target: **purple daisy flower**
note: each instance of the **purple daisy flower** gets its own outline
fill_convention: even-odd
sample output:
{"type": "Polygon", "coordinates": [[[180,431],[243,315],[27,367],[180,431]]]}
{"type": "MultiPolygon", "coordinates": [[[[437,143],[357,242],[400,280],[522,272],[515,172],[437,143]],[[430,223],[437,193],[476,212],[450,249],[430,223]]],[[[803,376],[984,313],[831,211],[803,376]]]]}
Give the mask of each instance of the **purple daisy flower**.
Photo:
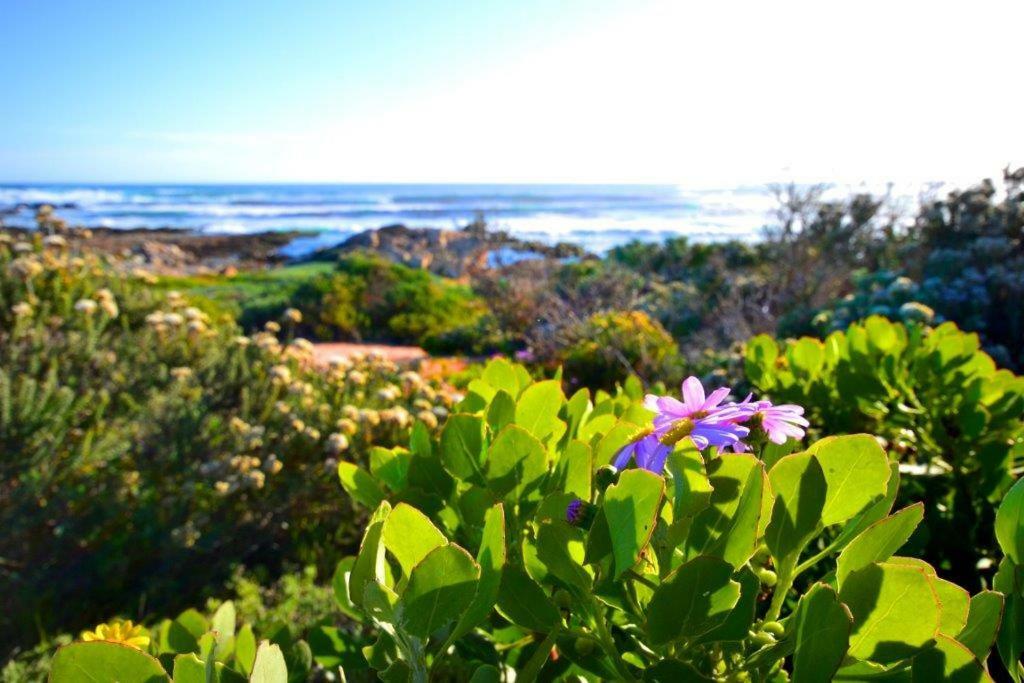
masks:
{"type": "Polygon", "coordinates": [[[720,448],[736,446],[749,433],[749,429],[741,424],[749,413],[737,404],[721,404],[730,392],[730,388],[719,388],[706,397],[702,383],[695,377],[691,376],[682,383],[682,401],[668,396],[647,395],[644,404],[647,409],[655,412],[654,425],[656,432],[662,436],[684,420],[689,420],[693,424],[688,434],[700,450],[714,445],[720,448]]]}
{"type": "Polygon", "coordinates": [[[776,444],[784,444],[787,438],[802,439],[805,435],[805,428],[809,426],[809,422],[803,417],[804,410],[801,406],[792,404],[774,405],[769,401],[762,401],[757,403],[757,408],[750,418],[755,425],[759,419],[761,429],[767,434],[769,440],[776,444]]]}

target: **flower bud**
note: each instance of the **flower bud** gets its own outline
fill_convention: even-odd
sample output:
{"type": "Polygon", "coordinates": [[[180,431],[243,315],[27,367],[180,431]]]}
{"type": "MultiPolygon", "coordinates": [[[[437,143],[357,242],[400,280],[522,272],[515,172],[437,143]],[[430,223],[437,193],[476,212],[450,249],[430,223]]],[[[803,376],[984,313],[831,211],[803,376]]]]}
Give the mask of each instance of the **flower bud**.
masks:
{"type": "Polygon", "coordinates": [[[575,499],[566,507],[566,521],[571,525],[585,529],[589,529],[592,524],[597,511],[597,507],[580,499],[575,499]]]}
{"type": "Polygon", "coordinates": [[[609,486],[617,482],[619,472],[613,465],[604,465],[595,472],[595,483],[599,491],[603,492],[609,486]]]}

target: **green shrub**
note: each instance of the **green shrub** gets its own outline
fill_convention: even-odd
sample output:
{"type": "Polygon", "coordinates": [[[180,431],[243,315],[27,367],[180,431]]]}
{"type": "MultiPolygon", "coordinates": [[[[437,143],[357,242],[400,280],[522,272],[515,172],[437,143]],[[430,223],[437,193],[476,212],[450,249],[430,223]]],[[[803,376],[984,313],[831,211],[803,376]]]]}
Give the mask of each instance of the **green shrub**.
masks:
{"type": "Polygon", "coordinates": [[[232,320],[213,319],[180,295],[147,285],[148,276],[128,276],[124,264],[75,255],[36,244],[0,245],[0,528],[0,581],[5,587],[5,608],[0,616],[0,649],[6,650],[38,635],[23,626],[36,622],[40,633],[84,626],[113,611],[177,609],[224,582],[236,562],[277,568],[286,560],[327,563],[354,540],[359,521],[345,504],[327,503],[338,458],[366,459],[371,447],[404,441],[417,415],[434,425],[452,403],[449,394],[377,357],[339,363],[324,371],[312,369],[308,342],[284,343],[271,331],[242,336],[232,320]]]}
{"type": "Polygon", "coordinates": [[[810,338],[780,343],[765,335],[752,339],[746,346],[746,373],[751,384],[777,401],[803,404],[822,435],[867,432],[878,435],[904,474],[902,500],[927,500],[926,529],[915,540],[925,557],[966,585],[976,585],[993,559],[993,506],[1013,482],[1014,472],[1024,456],[1024,379],[1007,370],[998,370],[992,359],[979,349],[978,335],[963,333],[950,322],[934,328],[894,323],[880,317],[872,317],[841,332],[835,332],[822,341],[810,338]]]}
{"type": "Polygon", "coordinates": [[[634,374],[648,380],[660,377],[681,375],[678,348],[673,338],[659,323],[640,311],[596,313],[572,332],[573,339],[563,350],[560,359],[569,382],[574,385],[598,388],[610,388],[634,374]]]}
{"type": "MultiPolygon", "coordinates": [[[[795,441],[781,442],[762,402],[720,405],[719,393],[695,405],[693,379],[684,391],[686,414],[649,437],[652,413],[638,403],[641,387],[635,382],[613,394],[581,390],[567,399],[558,381],[533,382],[523,367],[492,359],[435,439],[422,425],[414,429],[407,448],[376,449],[367,468],[349,462],[338,465],[342,486],[355,503],[372,510],[358,554],[340,561],[333,577],[334,601],[346,618],[312,627],[304,642],[290,628],[278,651],[270,641],[257,649],[252,629],[237,630],[234,606],[225,602],[209,620],[193,610],[154,627],[147,652],[108,642],[82,642],[60,648],[52,662],[52,683],[72,682],[80,674],[135,680],[185,682],[186,667],[205,666],[223,681],[256,668],[252,680],[281,683],[306,677],[317,666],[340,668],[345,680],[431,681],[435,680],[632,680],[799,681],[860,680],[991,680],[987,659],[996,642],[1005,667],[1019,679],[1023,597],[1017,563],[1024,560],[1024,483],[1012,488],[996,518],[997,537],[1005,553],[996,588],[971,596],[922,560],[896,555],[923,519],[920,503],[892,512],[901,477],[874,437],[863,434],[823,439],[794,454],[795,441]],[[730,454],[696,447],[709,428],[725,425],[744,440],[753,452],[730,454]],[[654,437],[665,462],[618,469],[605,464],[654,437]]],[[[675,405],[656,403],[661,418],[675,405]]]]}
{"type": "Polygon", "coordinates": [[[420,344],[456,329],[475,326],[486,313],[486,307],[466,286],[435,276],[424,270],[393,263],[377,255],[354,253],[340,257],[334,274],[316,277],[299,288],[293,302],[302,312],[304,318],[318,337],[414,344],[420,344]]]}

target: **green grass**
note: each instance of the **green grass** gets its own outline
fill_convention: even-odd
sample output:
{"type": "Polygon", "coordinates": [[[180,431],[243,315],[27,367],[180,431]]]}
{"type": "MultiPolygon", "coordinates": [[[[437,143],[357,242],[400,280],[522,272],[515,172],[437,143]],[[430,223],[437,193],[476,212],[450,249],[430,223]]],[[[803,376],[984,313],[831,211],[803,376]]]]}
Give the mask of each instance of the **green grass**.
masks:
{"type": "Polygon", "coordinates": [[[300,286],[317,276],[330,274],[336,268],[333,262],[311,262],[264,270],[243,271],[232,277],[217,274],[184,276],[166,276],[160,278],[157,287],[170,290],[177,290],[190,296],[198,306],[213,314],[227,314],[238,317],[248,310],[258,311],[287,307],[300,286]]]}

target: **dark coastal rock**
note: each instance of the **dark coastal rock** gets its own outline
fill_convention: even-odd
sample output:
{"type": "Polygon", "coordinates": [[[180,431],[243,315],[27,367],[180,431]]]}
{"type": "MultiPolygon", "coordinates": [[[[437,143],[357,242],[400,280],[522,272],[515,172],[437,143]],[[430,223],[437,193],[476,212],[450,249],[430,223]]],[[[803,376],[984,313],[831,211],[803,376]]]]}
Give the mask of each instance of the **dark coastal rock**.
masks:
{"type": "MultiPolygon", "coordinates": [[[[552,259],[583,258],[590,256],[585,250],[575,245],[564,243],[554,245],[518,239],[503,231],[488,230],[479,220],[460,230],[447,230],[431,228],[411,228],[401,224],[390,225],[358,234],[331,248],[320,251],[313,255],[313,260],[332,260],[342,254],[354,251],[370,251],[400,264],[426,269],[443,276],[457,278],[479,272],[501,264],[495,262],[494,254],[518,254],[528,258],[552,259]]],[[[513,263],[518,258],[509,258],[513,263]]]]}

